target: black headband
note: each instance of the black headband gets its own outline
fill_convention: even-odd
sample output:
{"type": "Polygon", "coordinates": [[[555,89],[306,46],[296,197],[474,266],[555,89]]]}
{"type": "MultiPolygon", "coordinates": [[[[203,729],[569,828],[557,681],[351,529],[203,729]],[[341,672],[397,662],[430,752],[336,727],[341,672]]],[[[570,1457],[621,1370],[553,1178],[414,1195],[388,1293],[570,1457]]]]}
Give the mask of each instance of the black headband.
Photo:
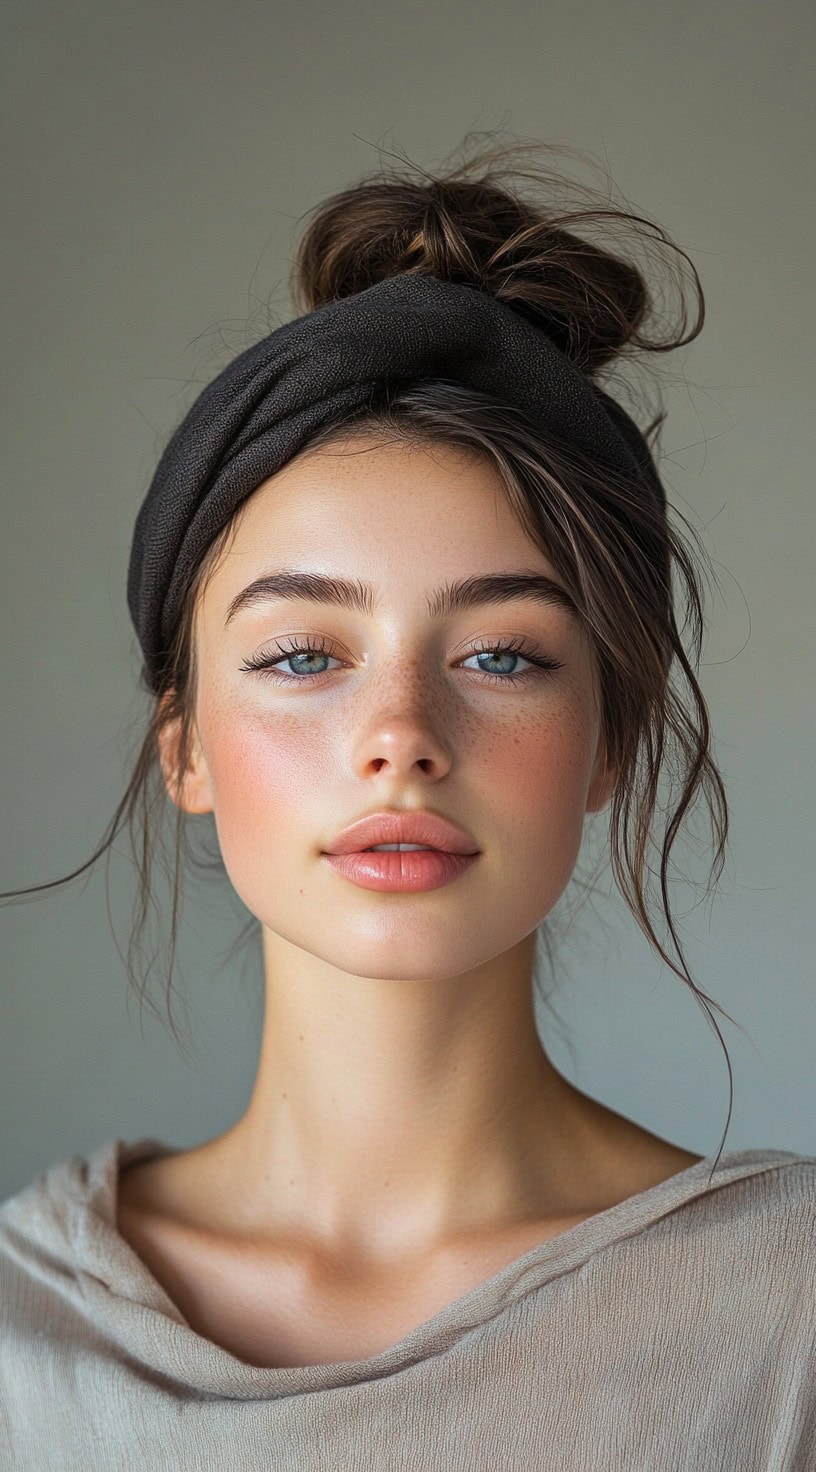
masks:
{"type": "Polygon", "coordinates": [[[572,364],[548,332],[515,309],[478,288],[415,273],[402,273],[288,322],[240,354],[205,387],[171,437],[161,457],[136,519],[128,572],[127,597],[152,689],[158,689],[158,674],[173,636],[187,580],[242,501],[300,450],[321,426],[366,407],[375,384],[383,381],[444,378],[475,388],[522,410],[561,439],[588,452],[601,465],[639,479],[665,510],[665,495],[648,446],[639,428],[623,409],[572,364]]]}

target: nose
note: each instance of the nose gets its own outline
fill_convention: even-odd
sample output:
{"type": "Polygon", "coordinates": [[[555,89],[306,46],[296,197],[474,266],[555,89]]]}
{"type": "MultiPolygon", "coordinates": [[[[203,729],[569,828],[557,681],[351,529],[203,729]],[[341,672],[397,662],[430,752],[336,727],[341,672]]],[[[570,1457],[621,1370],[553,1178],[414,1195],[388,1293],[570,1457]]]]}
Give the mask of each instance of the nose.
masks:
{"type": "Polygon", "coordinates": [[[366,712],[353,736],[353,763],[356,775],[363,779],[390,769],[395,778],[408,778],[420,772],[437,781],[449,772],[453,758],[449,735],[428,689],[427,675],[415,670],[414,676],[400,682],[399,690],[392,690],[386,699],[371,692],[371,704],[366,701],[366,712]]]}

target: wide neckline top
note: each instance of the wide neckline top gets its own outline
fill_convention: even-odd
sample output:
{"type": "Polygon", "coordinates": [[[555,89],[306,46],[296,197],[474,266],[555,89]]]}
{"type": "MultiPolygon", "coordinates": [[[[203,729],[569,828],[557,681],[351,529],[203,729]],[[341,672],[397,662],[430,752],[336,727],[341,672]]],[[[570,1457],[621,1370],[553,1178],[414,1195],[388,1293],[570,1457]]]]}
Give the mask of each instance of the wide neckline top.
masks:
{"type": "Polygon", "coordinates": [[[540,1243],[464,1293],[407,1334],[395,1345],[361,1360],[297,1367],[255,1367],[194,1330],[150,1270],[119,1232],[116,1222],[120,1170],[129,1164],[177,1152],[178,1148],[151,1136],[128,1142],[119,1137],[107,1140],[86,1155],[76,1154],[53,1165],[8,1205],[36,1205],[38,1245],[68,1251],[85,1314],[126,1353],[139,1359],[157,1373],[200,1392],[240,1399],[275,1398],[354,1385],[410,1370],[411,1365],[443,1353],[452,1345],[563,1274],[573,1272],[596,1253],[652,1226],[670,1213],[686,1207],[744,1178],[814,1159],[791,1151],[760,1148],[723,1152],[709,1181],[717,1156],[711,1155],[540,1243]]]}

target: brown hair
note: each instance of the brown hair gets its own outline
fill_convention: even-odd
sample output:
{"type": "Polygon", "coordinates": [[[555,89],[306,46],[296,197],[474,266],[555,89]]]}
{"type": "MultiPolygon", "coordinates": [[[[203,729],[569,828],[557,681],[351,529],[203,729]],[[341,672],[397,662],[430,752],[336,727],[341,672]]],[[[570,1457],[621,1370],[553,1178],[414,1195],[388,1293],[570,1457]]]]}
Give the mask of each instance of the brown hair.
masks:
{"type": "MultiPolygon", "coordinates": [[[[610,858],[615,881],[638,925],[669,968],[688,985],[707,1014],[725,1052],[732,1094],[720,1154],[732,1115],[733,1079],[728,1051],[709,1006],[734,1019],[697,987],[688,969],[672,913],[668,882],[670,854],[681,825],[699,800],[705,804],[711,831],[710,893],[723,870],[728,830],[727,795],[712,752],[708,710],[696,677],[705,625],[699,570],[685,537],[643,489],[605,471],[519,412],[452,382],[382,384],[363,413],[325,426],[305,447],[308,452],[362,435],[462,445],[493,464],[519,521],[571,591],[590,636],[600,685],[603,736],[619,777],[610,803],[610,858]],[[679,967],[653,928],[649,863],[660,778],[668,771],[678,785],[666,807],[659,866],[659,902],[679,967]],[[672,574],[683,590],[684,620],[679,628],[673,605],[672,574]],[[675,669],[685,680],[686,696],[672,683],[675,669]],[[690,625],[690,655],[681,639],[690,625]]],[[[620,368],[638,352],[663,353],[694,340],[704,324],[704,298],[696,268],[660,226],[529,158],[534,152],[573,153],[566,147],[524,144],[482,148],[470,159],[433,174],[400,159],[318,204],[296,250],[289,288],[298,315],[409,270],[477,286],[542,323],[581,372],[619,396],[631,393],[620,368]],[[658,315],[657,300],[643,268],[608,245],[615,230],[630,234],[630,245],[679,268],[678,320],[646,336],[658,315]],[[684,278],[689,275],[697,305],[689,327],[684,278]],[[557,201],[570,187],[580,196],[578,208],[557,201]],[[590,240],[599,228],[605,243],[590,240]]],[[[169,805],[158,753],[159,736],[178,719],[178,776],[186,770],[193,735],[197,682],[194,618],[205,587],[228,551],[242,517],[245,501],[208,550],[188,586],[162,687],[151,697],[148,723],[126,791],[97,850],[81,868],[56,881],[3,895],[8,898],[64,884],[92,866],[127,824],[141,883],[125,962],[131,982],[138,983],[133,964],[153,901],[151,856],[169,805]]],[[[190,817],[176,807],[169,965],[167,969],[167,1019],[177,1040],[170,1001],[177,938],[182,860],[224,873],[218,850],[204,862],[188,846],[190,817]]],[[[644,430],[655,454],[663,411],[644,430]]],[[[689,522],[673,507],[705,561],[707,556],[689,522]]],[[[252,915],[234,944],[258,925],[252,915]]],[[[541,936],[552,961],[549,935],[542,922],[541,936]]]]}

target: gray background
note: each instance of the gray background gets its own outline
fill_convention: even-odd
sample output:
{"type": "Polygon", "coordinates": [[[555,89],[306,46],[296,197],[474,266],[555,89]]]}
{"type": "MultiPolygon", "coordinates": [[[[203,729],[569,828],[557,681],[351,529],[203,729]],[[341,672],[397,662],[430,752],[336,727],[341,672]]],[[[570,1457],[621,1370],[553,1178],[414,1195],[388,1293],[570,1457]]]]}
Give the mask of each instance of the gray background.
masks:
{"type": "MultiPolygon", "coordinates": [[[[813,438],[813,141],[806,99],[814,81],[811,6],[714,0],[523,3],[346,3],[48,4],[5,6],[5,185],[4,436],[2,889],[54,880],[87,860],[120,798],[146,711],[124,589],[132,523],[163,442],[200,385],[260,331],[264,301],[286,318],[285,280],[301,214],[379,163],[378,145],[433,168],[473,129],[572,145],[598,158],[625,200],[661,222],[695,260],[708,300],[703,337],[668,361],[664,477],[671,497],[700,531],[717,570],[701,674],[732,809],[732,852],[715,902],[678,901],[692,975],[746,1030],[719,1018],[735,1069],[734,1111],[725,1149],[767,1146],[816,1153],[813,976],[813,438]]],[[[10,1194],[49,1162],[114,1136],[156,1135],[183,1146],[211,1137],[244,1110],[256,1066],[261,1014],[256,952],[222,961],[247,912],[216,884],[192,889],[182,936],[179,1026],[192,1028],[195,1059],[187,1064],[150,1011],[141,1018],[108,924],[108,899],[124,947],[133,881],[122,836],[111,864],[110,896],[100,866],[89,881],[3,909],[0,1195],[10,1194]]],[[[564,1026],[547,1036],[553,1062],[584,1090],[682,1146],[707,1154],[718,1150],[728,1107],[727,1063],[710,1025],[684,985],[658,960],[615,894],[584,909],[565,939],[556,1004],[564,1026]]]]}

